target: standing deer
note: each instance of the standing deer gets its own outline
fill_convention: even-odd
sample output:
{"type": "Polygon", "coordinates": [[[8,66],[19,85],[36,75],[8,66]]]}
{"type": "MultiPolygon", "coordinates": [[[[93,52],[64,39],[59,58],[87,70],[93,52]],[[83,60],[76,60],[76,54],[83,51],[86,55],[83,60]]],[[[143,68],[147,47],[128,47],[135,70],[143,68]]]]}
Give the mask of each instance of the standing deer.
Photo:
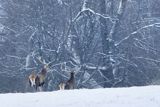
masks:
{"type": "Polygon", "coordinates": [[[66,89],[65,88],[65,85],[67,85],[63,82],[62,81],[59,85],[59,89],[62,90],[66,89]]]}
{"type": "Polygon", "coordinates": [[[60,90],[69,89],[74,89],[75,82],[74,73],[75,72],[71,72],[70,75],[70,77],[68,81],[67,82],[63,82],[59,84],[59,88],[60,90]]]}
{"type": "Polygon", "coordinates": [[[29,78],[28,76],[30,86],[33,87],[36,85],[35,82],[35,80],[36,76],[34,70],[29,76],[29,78]]]}
{"type": "Polygon", "coordinates": [[[37,91],[38,87],[43,87],[43,86],[45,82],[45,77],[46,79],[48,65],[45,65],[42,69],[37,75],[35,79],[35,87],[37,91]]]}
{"type": "Polygon", "coordinates": [[[29,82],[31,87],[35,87],[36,91],[38,88],[39,87],[43,87],[44,83],[45,83],[45,79],[47,74],[48,65],[45,65],[40,72],[39,72],[36,76],[34,72],[30,75],[29,76],[29,82]]]}

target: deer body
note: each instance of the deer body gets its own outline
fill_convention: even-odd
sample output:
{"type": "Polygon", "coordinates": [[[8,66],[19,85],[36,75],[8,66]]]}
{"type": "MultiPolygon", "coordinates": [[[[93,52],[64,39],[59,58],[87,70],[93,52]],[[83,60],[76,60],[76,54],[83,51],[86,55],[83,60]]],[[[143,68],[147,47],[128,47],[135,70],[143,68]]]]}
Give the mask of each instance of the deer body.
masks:
{"type": "Polygon", "coordinates": [[[59,84],[59,88],[60,90],[64,90],[65,89],[65,85],[67,85],[63,82],[59,84]]]}
{"type": "Polygon", "coordinates": [[[63,82],[59,84],[59,88],[60,90],[69,89],[74,89],[75,80],[74,76],[74,72],[71,72],[70,74],[70,78],[67,82],[63,83],[63,82]]]}
{"type": "Polygon", "coordinates": [[[70,77],[70,79],[66,82],[65,89],[74,89],[74,74],[75,73],[71,72],[70,77]]]}
{"type": "Polygon", "coordinates": [[[37,91],[38,87],[42,87],[44,85],[46,76],[47,74],[47,68],[44,66],[40,72],[36,75],[34,74],[35,75],[31,74],[29,77],[29,82],[31,87],[34,87],[34,85],[37,91]]]}
{"type": "Polygon", "coordinates": [[[29,76],[29,83],[31,87],[34,87],[36,85],[35,82],[36,75],[33,73],[30,75],[29,76]]]}

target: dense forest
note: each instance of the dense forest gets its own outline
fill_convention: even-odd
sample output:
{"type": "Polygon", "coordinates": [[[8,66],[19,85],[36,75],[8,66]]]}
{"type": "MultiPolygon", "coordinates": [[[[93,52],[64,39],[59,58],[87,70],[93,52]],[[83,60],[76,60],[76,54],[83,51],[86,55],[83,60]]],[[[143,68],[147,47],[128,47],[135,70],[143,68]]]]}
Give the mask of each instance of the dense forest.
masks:
{"type": "Polygon", "coordinates": [[[138,86],[156,84],[160,84],[160,7],[160,0],[0,0],[0,92],[26,92],[33,91],[28,82],[28,75],[33,71],[38,73],[46,63],[49,65],[47,76],[43,89],[45,91],[52,91],[58,89],[58,84],[62,81],[69,79],[69,72],[73,71],[75,72],[76,86],[77,89],[82,88],[89,88],[89,89],[102,87],[106,88],[115,87],[123,87],[138,86]]]}

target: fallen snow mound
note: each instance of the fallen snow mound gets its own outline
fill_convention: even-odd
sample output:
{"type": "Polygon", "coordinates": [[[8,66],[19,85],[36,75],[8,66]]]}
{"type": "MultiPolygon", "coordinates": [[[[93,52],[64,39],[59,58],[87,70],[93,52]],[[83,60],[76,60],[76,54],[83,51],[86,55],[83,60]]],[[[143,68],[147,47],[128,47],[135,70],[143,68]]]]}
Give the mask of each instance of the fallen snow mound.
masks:
{"type": "Polygon", "coordinates": [[[116,88],[96,89],[87,89],[71,90],[59,91],[47,92],[27,93],[14,93],[4,94],[0,94],[0,107],[160,107],[160,86],[148,86],[144,87],[140,87],[122,88],[116,88]]]}

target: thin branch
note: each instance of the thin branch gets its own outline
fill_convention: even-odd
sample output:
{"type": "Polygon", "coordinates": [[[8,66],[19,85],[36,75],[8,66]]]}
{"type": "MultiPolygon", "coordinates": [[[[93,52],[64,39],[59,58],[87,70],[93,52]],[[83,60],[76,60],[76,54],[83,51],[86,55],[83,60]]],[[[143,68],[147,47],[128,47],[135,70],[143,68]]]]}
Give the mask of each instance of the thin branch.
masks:
{"type": "Polygon", "coordinates": [[[148,61],[157,62],[155,63],[160,63],[160,60],[151,59],[151,58],[139,57],[134,57],[137,59],[143,59],[148,61]]]}
{"type": "Polygon", "coordinates": [[[153,26],[158,27],[160,26],[160,23],[155,23],[153,24],[147,25],[141,28],[140,28],[137,30],[133,32],[128,36],[124,38],[114,45],[117,46],[118,46],[123,42],[127,40],[131,37],[140,32],[141,32],[141,30],[151,27],[155,27],[153,26]]]}

